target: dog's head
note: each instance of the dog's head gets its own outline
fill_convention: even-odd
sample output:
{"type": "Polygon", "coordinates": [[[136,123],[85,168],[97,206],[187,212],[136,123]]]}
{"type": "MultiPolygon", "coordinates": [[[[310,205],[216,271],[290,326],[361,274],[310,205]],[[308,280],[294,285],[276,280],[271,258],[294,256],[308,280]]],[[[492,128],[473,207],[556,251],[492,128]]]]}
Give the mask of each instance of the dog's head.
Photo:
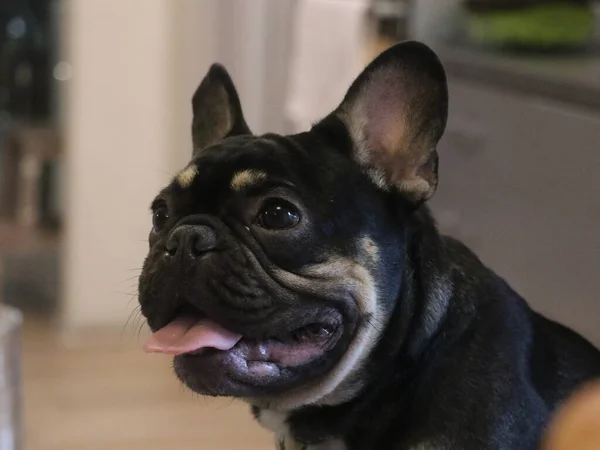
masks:
{"type": "Polygon", "coordinates": [[[445,129],[448,99],[445,73],[436,55],[423,44],[408,41],[383,52],[356,80],[337,109],[307,132],[290,136],[252,134],[245,122],[236,90],[224,67],[213,65],[193,96],[193,159],[152,202],[153,221],[149,251],[140,280],[139,297],[142,311],[154,333],[146,349],[175,355],[174,368],[179,378],[197,393],[240,397],[286,409],[305,404],[332,404],[343,401],[361,386],[357,374],[375,346],[398,299],[403,280],[407,217],[436,190],[437,178],[437,143],[445,129]]]}

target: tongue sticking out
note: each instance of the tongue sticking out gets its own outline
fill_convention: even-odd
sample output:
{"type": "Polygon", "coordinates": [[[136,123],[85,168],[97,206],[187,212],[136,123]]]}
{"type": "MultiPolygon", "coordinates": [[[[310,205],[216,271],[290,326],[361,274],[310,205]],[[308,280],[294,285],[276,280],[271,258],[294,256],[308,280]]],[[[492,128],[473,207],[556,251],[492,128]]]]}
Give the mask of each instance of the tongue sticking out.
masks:
{"type": "Polygon", "coordinates": [[[197,351],[206,348],[214,348],[220,350],[229,350],[235,346],[242,336],[229,331],[209,319],[200,319],[189,317],[180,317],[171,322],[153,334],[144,344],[144,351],[151,353],[160,353],[176,355],[197,351]]]}

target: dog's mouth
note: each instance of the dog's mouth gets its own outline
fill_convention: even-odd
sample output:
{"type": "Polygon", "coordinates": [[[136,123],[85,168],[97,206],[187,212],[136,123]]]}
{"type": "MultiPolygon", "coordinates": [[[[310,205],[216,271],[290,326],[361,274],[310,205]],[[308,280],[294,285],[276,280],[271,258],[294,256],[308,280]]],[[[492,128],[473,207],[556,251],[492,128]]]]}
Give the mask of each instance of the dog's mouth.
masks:
{"type": "MultiPolygon", "coordinates": [[[[310,317],[301,326],[293,327],[288,331],[270,334],[265,332],[265,337],[257,339],[230,331],[215,321],[196,311],[187,309],[179,314],[169,323],[157,331],[146,341],[144,348],[147,352],[168,354],[176,356],[176,370],[188,385],[191,378],[201,380],[206,374],[212,379],[217,371],[222,375],[232,377],[241,382],[256,385],[264,385],[279,378],[282,371],[310,363],[321,357],[335,347],[341,336],[341,315],[333,310],[317,310],[306,316],[310,317]]],[[[207,390],[196,386],[189,386],[196,390],[207,390]]]]}

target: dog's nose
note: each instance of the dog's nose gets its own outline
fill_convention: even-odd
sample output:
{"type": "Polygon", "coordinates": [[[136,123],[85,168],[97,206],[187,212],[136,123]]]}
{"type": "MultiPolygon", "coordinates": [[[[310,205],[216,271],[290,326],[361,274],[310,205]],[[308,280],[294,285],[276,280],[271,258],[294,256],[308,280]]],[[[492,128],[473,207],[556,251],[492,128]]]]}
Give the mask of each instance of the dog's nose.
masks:
{"type": "Polygon", "coordinates": [[[172,231],[166,243],[166,249],[169,255],[174,256],[185,251],[185,256],[193,258],[215,249],[217,242],[216,232],[211,227],[204,225],[181,225],[172,231]]]}

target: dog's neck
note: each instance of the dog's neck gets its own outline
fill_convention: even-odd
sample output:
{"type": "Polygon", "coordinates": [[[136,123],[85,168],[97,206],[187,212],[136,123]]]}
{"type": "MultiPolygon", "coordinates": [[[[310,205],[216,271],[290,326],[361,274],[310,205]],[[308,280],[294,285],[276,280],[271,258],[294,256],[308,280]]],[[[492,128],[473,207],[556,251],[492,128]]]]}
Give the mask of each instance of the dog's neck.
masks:
{"type": "Polygon", "coordinates": [[[334,438],[327,438],[315,443],[309,444],[301,442],[294,436],[294,432],[288,423],[289,413],[275,411],[266,409],[262,410],[253,407],[254,415],[260,424],[268,430],[274,433],[275,443],[277,450],[346,450],[347,447],[342,439],[334,438]]]}
{"type": "Polygon", "coordinates": [[[377,410],[377,398],[382,395],[381,386],[389,385],[385,380],[395,379],[393,385],[399,387],[394,393],[400,401],[405,394],[408,405],[413,385],[422,377],[422,360],[427,358],[428,352],[435,351],[437,336],[446,318],[452,297],[456,275],[447,256],[446,240],[439,234],[428,210],[424,206],[412,216],[407,231],[407,253],[404,268],[402,289],[393,313],[377,347],[373,351],[364,370],[378,372],[377,380],[365,387],[351,400],[341,405],[329,406],[307,406],[291,412],[282,412],[254,407],[253,412],[260,424],[275,434],[281,449],[344,449],[342,438],[347,437],[351,429],[360,428],[360,418],[376,412],[385,422],[385,412],[377,410]]]}

